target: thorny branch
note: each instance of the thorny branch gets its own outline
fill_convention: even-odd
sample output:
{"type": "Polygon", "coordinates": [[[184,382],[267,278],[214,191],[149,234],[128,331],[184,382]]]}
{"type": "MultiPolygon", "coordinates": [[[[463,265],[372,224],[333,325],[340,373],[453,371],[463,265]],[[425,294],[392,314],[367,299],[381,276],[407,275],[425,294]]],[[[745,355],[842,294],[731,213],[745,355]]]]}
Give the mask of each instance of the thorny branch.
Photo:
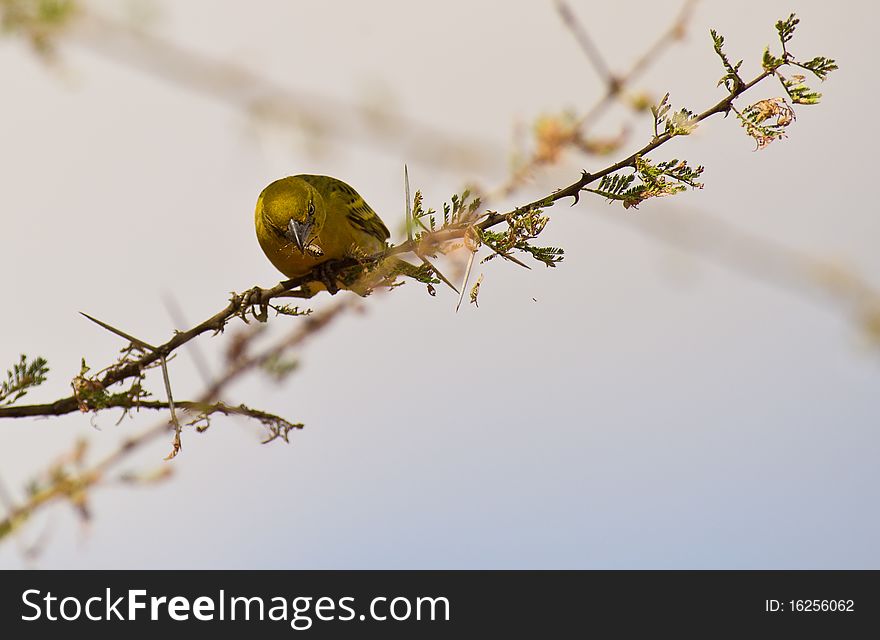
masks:
{"type": "MultiPolygon", "coordinates": [[[[243,351],[232,362],[222,376],[218,377],[195,401],[175,402],[178,408],[192,412],[196,417],[189,423],[201,431],[207,429],[210,414],[241,415],[256,419],[267,427],[269,434],[264,442],[276,439],[288,441],[290,430],[303,428],[301,424],[293,423],[273,414],[249,408],[244,405],[233,406],[213,401],[223,389],[246,372],[264,366],[280,354],[301,347],[304,342],[328,326],[333,321],[358,303],[348,298],[305,318],[297,328],[271,345],[252,355],[245,355],[243,351]]],[[[26,501],[18,506],[6,500],[6,515],[0,522],[0,540],[24,523],[34,512],[58,500],[70,500],[78,509],[83,517],[89,517],[85,504],[88,491],[98,485],[107,483],[109,471],[128,457],[130,453],[148,443],[166,435],[169,431],[169,422],[163,421],[135,436],[124,441],[120,447],[91,466],[84,466],[85,444],[79,444],[69,459],[55,465],[49,470],[50,481],[43,486],[33,487],[26,501]]],[[[161,402],[143,401],[137,406],[149,409],[166,409],[169,403],[161,402]]],[[[127,410],[132,408],[122,403],[117,405],[127,410]]]]}
{"type": "MultiPolygon", "coordinates": [[[[471,227],[485,230],[503,223],[519,213],[544,209],[565,198],[572,198],[575,204],[586,187],[606,176],[628,167],[634,167],[637,159],[646,155],[677,136],[666,131],[623,159],[593,173],[584,171],[579,179],[564,188],[504,213],[486,211],[478,222],[453,228],[444,228],[428,233],[418,242],[409,240],[390,248],[380,256],[368,259],[349,258],[326,262],[324,269],[336,274],[352,267],[376,265],[386,258],[405,253],[433,254],[441,243],[462,239],[471,227]]],[[[125,360],[109,368],[98,382],[105,389],[124,380],[138,376],[142,370],[202,334],[211,331],[215,333],[222,332],[227,323],[236,316],[245,317],[248,307],[258,306],[264,309],[275,298],[291,297],[299,286],[321,279],[317,268],[313,273],[282,282],[268,289],[256,288],[242,295],[233,294],[227,306],[199,324],[186,331],[178,332],[167,341],[133,360],[125,360]]],[[[74,394],[47,404],[0,407],[0,417],[58,416],[76,411],[81,408],[74,394]]],[[[774,70],[765,70],[749,82],[740,84],[715,104],[691,119],[691,127],[716,114],[726,114],[735,100],[760,82],[774,74],[774,70]]]]}

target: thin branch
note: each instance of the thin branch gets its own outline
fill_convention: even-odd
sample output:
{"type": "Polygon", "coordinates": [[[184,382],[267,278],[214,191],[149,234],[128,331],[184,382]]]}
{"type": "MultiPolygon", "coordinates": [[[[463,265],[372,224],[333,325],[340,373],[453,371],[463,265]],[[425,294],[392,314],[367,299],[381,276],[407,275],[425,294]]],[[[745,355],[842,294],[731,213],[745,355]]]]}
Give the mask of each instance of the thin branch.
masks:
{"type": "Polygon", "coordinates": [[[613,74],[601,53],[584,27],[564,0],[555,0],[556,8],[564,24],[571,32],[579,45],[599,75],[608,86],[618,86],[619,82],[613,74]]]}
{"type": "Polygon", "coordinates": [[[655,40],[631,66],[628,70],[617,78],[615,83],[607,83],[605,92],[602,98],[578,120],[577,125],[581,131],[591,126],[610,106],[618,95],[638,77],[644,73],[673,43],[683,38],[688,23],[699,0],[685,0],[671,25],[655,40]]]}
{"type": "MultiPolygon", "coordinates": [[[[357,304],[351,300],[344,300],[320,312],[305,317],[303,323],[287,335],[253,356],[242,356],[228,366],[227,371],[213,382],[196,401],[177,403],[180,407],[198,412],[223,413],[245,416],[256,419],[269,427],[270,435],[264,442],[279,438],[287,441],[288,431],[302,426],[270,413],[254,410],[242,405],[236,407],[212,401],[223,389],[247,371],[264,366],[273,358],[284,351],[300,347],[307,340],[329,325],[332,321],[357,304]]],[[[109,470],[131,456],[133,452],[168,433],[168,423],[163,421],[126,440],[115,450],[91,466],[73,473],[50,473],[53,479],[49,485],[36,491],[22,504],[13,506],[0,521],[0,540],[24,523],[36,512],[59,500],[81,499],[89,490],[106,482],[106,475],[109,470]]],[[[151,409],[167,409],[167,403],[143,401],[138,406],[151,409]]]]}
{"type": "MultiPolygon", "coordinates": [[[[197,343],[194,342],[188,345],[190,355],[197,371],[204,384],[208,384],[211,379],[210,367],[205,357],[197,343]]],[[[163,296],[166,308],[173,323],[179,331],[189,323],[186,320],[183,312],[177,300],[173,295],[169,293],[163,296]]]]}
{"type": "MultiPolygon", "coordinates": [[[[278,438],[288,441],[288,432],[295,429],[299,430],[305,426],[301,423],[293,423],[278,415],[251,408],[243,404],[235,406],[220,402],[188,401],[176,401],[174,406],[181,410],[197,414],[187,425],[192,426],[216,413],[228,416],[239,416],[257,420],[270,430],[269,438],[263,441],[265,443],[278,438]]],[[[119,400],[109,404],[108,408],[112,407],[128,409],[140,409],[163,410],[170,409],[169,403],[161,401],[138,401],[134,403],[119,400]]],[[[203,432],[208,426],[197,429],[203,432]]]]}

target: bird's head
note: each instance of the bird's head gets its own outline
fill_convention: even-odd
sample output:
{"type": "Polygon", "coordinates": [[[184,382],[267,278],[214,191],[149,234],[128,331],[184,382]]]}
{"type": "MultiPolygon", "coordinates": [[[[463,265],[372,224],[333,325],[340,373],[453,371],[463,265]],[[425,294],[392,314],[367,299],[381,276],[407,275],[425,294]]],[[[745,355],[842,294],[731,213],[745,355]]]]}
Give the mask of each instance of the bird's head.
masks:
{"type": "Polygon", "coordinates": [[[287,177],[274,182],[265,188],[260,197],[263,221],[273,231],[295,245],[300,252],[305,253],[315,240],[323,228],[326,218],[326,212],[323,199],[314,187],[304,180],[294,177],[287,177]]]}

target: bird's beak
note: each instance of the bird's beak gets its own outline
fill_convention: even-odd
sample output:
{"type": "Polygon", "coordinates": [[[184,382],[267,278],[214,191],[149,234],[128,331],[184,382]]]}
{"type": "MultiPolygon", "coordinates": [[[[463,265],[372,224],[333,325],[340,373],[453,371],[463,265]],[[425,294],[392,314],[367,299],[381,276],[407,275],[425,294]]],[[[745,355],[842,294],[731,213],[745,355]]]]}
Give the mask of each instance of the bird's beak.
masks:
{"type": "Polygon", "coordinates": [[[292,219],[289,222],[286,236],[297,246],[301,253],[304,253],[307,241],[312,227],[312,223],[300,223],[292,219]]]}

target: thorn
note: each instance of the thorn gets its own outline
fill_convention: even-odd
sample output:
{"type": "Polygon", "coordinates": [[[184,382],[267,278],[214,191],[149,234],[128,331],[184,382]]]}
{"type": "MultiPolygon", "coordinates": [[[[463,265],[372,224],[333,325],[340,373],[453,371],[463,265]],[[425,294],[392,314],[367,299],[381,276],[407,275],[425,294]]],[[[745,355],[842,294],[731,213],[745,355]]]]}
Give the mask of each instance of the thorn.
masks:
{"type": "Polygon", "coordinates": [[[83,312],[78,312],[83,316],[107,330],[129,341],[135,345],[156,352],[157,348],[116,328],[83,312]]]}
{"type": "Polygon", "coordinates": [[[172,452],[166,460],[175,457],[182,447],[180,435],[182,428],[177,417],[171,389],[170,379],[168,373],[167,362],[166,358],[163,354],[160,359],[166,393],[170,412],[171,420],[175,430],[175,437],[172,452]]]}
{"type": "Polygon", "coordinates": [[[461,287],[460,297],[456,306],[456,313],[457,313],[463,300],[464,294],[466,290],[469,277],[475,257],[476,253],[475,251],[471,252],[465,272],[464,278],[461,287]]]}
{"type": "MultiPolygon", "coordinates": [[[[181,444],[180,435],[182,428],[177,417],[172,394],[166,356],[160,353],[160,361],[171,417],[171,421],[175,429],[175,436],[172,451],[166,459],[169,460],[177,455],[181,448],[181,444]]],[[[109,331],[129,341],[135,345],[153,352],[158,352],[157,348],[91,316],[81,311],[81,315],[109,331]]]]}
{"type": "Polygon", "coordinates": [[[509,255],[502,254],[502,258],[503,257],[512,262],[531,271],[531,267],[513,256],[509,255]]]}
{"type": "Polygon", "coordinates": [[[531,267],[513,256],[509,254],[500,252],[491,245],[487,244],[495,253],[503,258],[512,262],[531,271],[531,267]]]}
{"type": "Polygon", "coordinates": [[[405,186],[406,208],[406,221],[407,239],[410,243],[413,240],[412,231],[413,222],[412,217],[412,202],[410,192],[410,186],[408,174],[408,168],[405,163],[405,186]]]}
{"type": "Polygon", "coordinates": [[[434,265],[425,257],[419,253],[415,253],[422,261],[425,265],[429,266],[440,279],[443,282],[453,289],[456,293],[460,293],[453,283],[447,279],[438,268],[434,265]]]}
{"type": "Polygon", "coordinates": [[[484,241],[484,244],[492,250],[496,254],[503,258],[529,270],[531,270],[530,266],[524,263],[510,254],[499,251],[495,246],[489,243],[484,241]]]}

